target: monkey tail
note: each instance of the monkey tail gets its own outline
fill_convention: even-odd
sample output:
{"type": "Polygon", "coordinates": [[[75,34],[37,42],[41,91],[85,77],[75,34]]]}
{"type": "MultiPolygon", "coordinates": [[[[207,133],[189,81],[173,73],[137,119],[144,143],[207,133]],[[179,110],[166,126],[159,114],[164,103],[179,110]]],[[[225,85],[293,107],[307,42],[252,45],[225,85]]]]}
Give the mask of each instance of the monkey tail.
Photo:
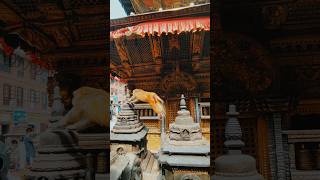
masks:
{"type": "Polygon", "coordinates": [[[164,103],[162,103],[162,110],[163,108],[162,114],[165,119],[166,116],[166,108],[164,103]]]}
{"type": "Polygon", "coordinates": [[[164,104],[164,101],[156,94],[154,95],[155,101],[156,102],[158,101],[162,104],[164,104]]]}

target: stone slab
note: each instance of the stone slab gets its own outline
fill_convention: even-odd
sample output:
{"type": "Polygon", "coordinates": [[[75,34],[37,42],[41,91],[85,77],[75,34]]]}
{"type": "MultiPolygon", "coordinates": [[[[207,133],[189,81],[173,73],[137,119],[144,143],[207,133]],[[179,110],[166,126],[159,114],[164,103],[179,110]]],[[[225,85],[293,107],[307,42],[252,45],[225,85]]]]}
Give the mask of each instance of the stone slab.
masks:
{"type": "Polygon", "coordinates": [[[165,153],[178,154],[204,154],[206,155],[210,153],[210,147],[209,145],[201,146],[180,146],[168,145],[164,145],[166,146],[162,147],[162,151],[165,153]]]}
{"type": "Polygon", "coordinates": [[[110,139],[111,143],[113,141],[127,141],[136,142],[140,141],[144,138],[146,137],[148,130],[149,129],[145,127],[145,128],[138,132],[133,134],[118,134],[111,132],[110,135],[110,139]]]}
{"type": "Polygon", "coordinates": [[[190,167],[210,167],[210,157],[208,156],[204,156],[180,155],[171,155],[171,156],[167,154],[160,154],[159,158],[159,162],[162,164],[167,164],[173,167],[173,166],[177,166],[177,167],[181,166],[190,167]]]}
{"type": "Polygon", "coordinates": [[[95,176],[95,180],[109,180],[110,178],[110,174],[96,174],[95,176]]]}
{"type": "Polygon", "coordinates": [[[119,156],[115,162],[111,164],[110,171],[110,178],[111,180],[115,180],[119,179],[126,168],[129,164],[129,159],[124,156],[119,156]]]}

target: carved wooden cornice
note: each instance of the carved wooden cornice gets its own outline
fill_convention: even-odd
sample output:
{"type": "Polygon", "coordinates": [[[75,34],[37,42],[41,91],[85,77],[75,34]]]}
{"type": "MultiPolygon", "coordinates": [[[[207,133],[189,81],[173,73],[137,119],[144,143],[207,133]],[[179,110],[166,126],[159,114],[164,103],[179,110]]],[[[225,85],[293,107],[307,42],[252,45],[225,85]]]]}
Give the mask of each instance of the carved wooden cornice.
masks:
{"type": "Polygon", "coordinates": [[[180,10],[172,11],[162,11],[146,13],[133,16],[129,16],[124,18],[114,19],[110,20],[110,30],[114,30],[127,26],[131,26],[139,23],[146,22],[152,20],[156,20],[172,18],[183,17],[188,17],[196,15],[200,16],[202,15],[206,15],[208,16],[210,12],[210,4],[206,4],[204,5],[192,7],[184,8],[180,10]]]}

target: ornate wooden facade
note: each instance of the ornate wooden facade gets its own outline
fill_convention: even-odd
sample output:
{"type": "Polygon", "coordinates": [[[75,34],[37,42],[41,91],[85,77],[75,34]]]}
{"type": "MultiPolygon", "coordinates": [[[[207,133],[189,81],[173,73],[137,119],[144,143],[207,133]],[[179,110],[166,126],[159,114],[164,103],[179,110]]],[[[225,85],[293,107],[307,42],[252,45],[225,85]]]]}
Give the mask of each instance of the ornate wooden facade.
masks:
{"type": "MultiPolygon", "coordinates": [[[[195,120],[202,123],[205,136],[209,138],[210,128],[209,129],[210,118],[201,118],[199,112],[201,103],[205,102],[209,104],[210,94],[210,34],[208,30],[196,30],[192,31],[188,30],[178,33],[174,31],[165,33],[153,32],[147,33],[142,35],[138,34],[127,35],[123,34],[119,39],[118,34],[124,31],[118,30],[125,27],[133,27],[127,29],[139,29],[134,26],[146,27],[140,23],[149,23],[158,22],[163,24],[190,18],[209,18],[210,4],[206,3],[187,7],[171,11],[153,11],[148,13],[125,17],[125,18],[111,20],[110,59],[110,65],[111,71],[115,72],[120,76],[128,81],[128,86],[131,90],[138,88],[155,92],[164,99],[167,113],[166,121],[167,129],[170,122],[174,121],[178,107],[179,98],[182,93],[187,97],[188,108],[195,120]]],[[[148,136],[150,148],[157,151],[160,146],[160,121],[152,118],[148,113],[153,113],[146,107],[140,108],[139,113],[147,114],[140,116],[151,130],[148,136]],[[158,142],[154,145],[152,142],[158,142]],[[151,139],[155,140],[150,143],[151,139]]],[[[126,4],[123,3],[126,9],[126,4]]]]}
{"type": "Polygon", "coordinates": [[[319,53],[319,26],[320,16],[318,12],[320,5],[318,1],[307,0],[287,1],[263,1],[255,2],[244,0],[239,3],[234,1],[228,0],[216,4],[216,23],[214,37],[214,87],[215,91],[213,95],[215,121],[211,124],[214,132],[212,136],[213,141],[212,148],[213,160],[223,152],[223,147],[221,134],[224,130],[226,103],[236,103],[241,114],[240,123],[245,136],[243,139],[246,145],[243,151],[257,158],[257,166],[261,174],[267,179],[319,179],[319,172],[316,167],[317,160],[310,162],[307,157],[311,155],[311,151],[316,152],[318,141],[317,136],[319,132],[307,130],[319,128],[316,117],[319,113],[319,98],[320,92],[318,79],[319,53]],[[303,170],[299,167],[307,167],[311,167],[303,170]],[[305,149],[301,148],[301,143],[304,144],[305,149]],[[297,130],[297,126],[304,129],[297,130]]]}

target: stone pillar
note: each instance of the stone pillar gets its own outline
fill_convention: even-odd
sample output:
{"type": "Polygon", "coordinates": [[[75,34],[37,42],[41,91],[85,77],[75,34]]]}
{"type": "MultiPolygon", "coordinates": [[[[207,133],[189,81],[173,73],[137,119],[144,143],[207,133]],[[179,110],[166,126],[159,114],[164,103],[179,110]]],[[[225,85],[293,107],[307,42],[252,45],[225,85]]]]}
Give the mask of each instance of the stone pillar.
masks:
{"type": "Polygon", "coordinates": [[[268,149],[269,155],[270,171],[272,180],[276,180],[277,178],[276,158],[275,147],[274,138],[274,134],[273,132],[274,128],[273,124],[274,124],[272,117],[270,117],[268,123],[268,149]]]}
{"type": "Polygon", "coordinates": [[[295,147],[294,143],[290,143],[289,146],[289,151],[290,165],[290,169],[294,169],[292,170],[296,169],[296,164],[295,155],[296,157],[295,151],[295,147]]]}
{"type": "Polygon", "coordinates": [[[88,171],[87,177],[86,179],[90,180],[94,180],[94,162],[92,153],[87,153],[86,156],[86,163],[88,171]]]}
{"type": "Polygon", "coordinates": [[[282,133],[281,122],[282,118],[280,113],[274,113],[272,116],[273,124],[274,142],[274,147],[276,162],[276,175],[275,179],[280,180],[285,180],[286,178],[286,174],[285,157],[283,145],[282,133]]]}
{"type": "Polygon", "coordinates": [[[197,123],[201,123],[200,113],[199,106],[199,101],[197,97],[195,97],[195,122],[197,123]]]}

